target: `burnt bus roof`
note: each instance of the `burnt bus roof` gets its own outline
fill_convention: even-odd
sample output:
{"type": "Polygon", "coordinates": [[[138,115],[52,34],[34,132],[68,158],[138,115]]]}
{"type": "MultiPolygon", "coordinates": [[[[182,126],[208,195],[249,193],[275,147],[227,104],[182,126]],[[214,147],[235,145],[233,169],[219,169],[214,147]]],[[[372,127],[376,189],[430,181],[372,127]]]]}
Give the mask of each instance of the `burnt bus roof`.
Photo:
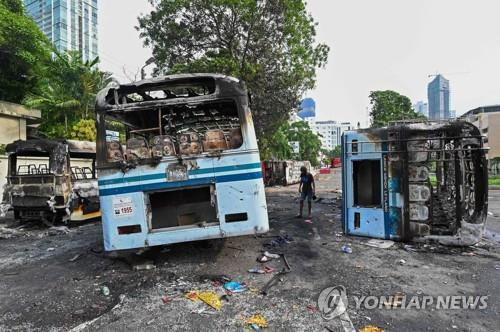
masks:
{"type": "Polygon", "coordinates": [[[55,154],[64,154],[69,151],[70,156],[76,158],[95,158],[96,150],[96,143],[87,141],[68,140],[60,139],[61,140],[41,139],[31,139],[29,140],[18,140],[7,145],[5,149],[8,154],[14,154],[18,156],[45,156],[55,154]]]}
{"type": "Polygon", "coordinates": [[[104,112],[108,110],[118,110],[151,107],[155,107],[172,104],[209,101],[216,99],[221,99],[235,97],[247,97],[248,93],[244,82],[234,77],[219,74],[201,73],[195,74],[181,74],[171,75],[148,79],[136,82],[125,84],[112,83],[98,93],[96,100],[96,112],[104,112]],[[177,96],[169,89],[183,87],[190,91],[189,96],[177,96]],[[165,98],[160,98],[152,97],[146,94],[146,92],[161,91],[165,93],[165,98]],[[207,93],[202,94],[198,94],[189,88],[191,87],[203,87],[207,93]],[[133,99],[129,96],[134,95],[142,97],[142,100],[133,99]]]}
{"type": "Polygon", "coordinates": [[[464,129],[470,135],[480,138],[481,137],[479,129],[469,122],[461,120],[455,120],[453,121],[444,121],[440,122],[434,121],[424,121],[420,122],[412,121],[403,122],[405,121],[390,123],[388,126],[379,128],[368,128],[352,130],[350,132],[366,133],[378,135],[385,135],[389,131],[402,131],[408,134],[415,135],[419,134],[422,135],[435,133],[438,129],[451,135],[462,136],[464,129]]]}

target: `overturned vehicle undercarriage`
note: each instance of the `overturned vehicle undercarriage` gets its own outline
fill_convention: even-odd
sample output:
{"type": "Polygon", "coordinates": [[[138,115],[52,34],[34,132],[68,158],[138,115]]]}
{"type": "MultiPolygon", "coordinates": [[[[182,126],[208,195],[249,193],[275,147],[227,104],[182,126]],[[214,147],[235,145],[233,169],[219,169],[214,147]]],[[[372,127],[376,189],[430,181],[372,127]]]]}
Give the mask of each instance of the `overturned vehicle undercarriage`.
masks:
{"type": "Polygon", "coordinates": [[[406,241],[411,239],[436,240],[443,244],[452,245],[471,245],[480,241],[484,229],[487,213],[488,186],[485,150],[479,130],[470,123],[457,121],[441,123],[400,123],[384,128],[358,130],[345,132],[342,139],[343,157],[343,217],[344,229],[347,234],[406,241]]]}
{"type": "Polygon", "coordinates": [[[97,181],[95,167],[95,143],[82,141],[65,140],[32,139],[25,141],[16,141],[6,146],[6,151],[8,155],[8,166],[7,183],[4,188],[2,207],[3,213],[12,208],[15,219],[26,221],[42,221],[50,223],[69,220],[78,221],[100,217],[97,181]]]}

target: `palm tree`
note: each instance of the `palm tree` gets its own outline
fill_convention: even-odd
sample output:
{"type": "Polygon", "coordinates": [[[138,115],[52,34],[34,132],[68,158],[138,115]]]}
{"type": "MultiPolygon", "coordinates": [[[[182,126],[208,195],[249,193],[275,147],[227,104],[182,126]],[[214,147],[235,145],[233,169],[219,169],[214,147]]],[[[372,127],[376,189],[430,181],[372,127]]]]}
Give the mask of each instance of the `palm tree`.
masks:
{"type": "Polygon", "coordinates": [[[95,98],[98,91],[106,86],[112,79],[110,73],[100,71],[97,67],[100,58],[97,58],[92,61],[82,61],[81,57],[78,52],[69,52],[61,54],[56,51],[54,56],[46,69],[47,77],[43,79],[37,92],[29,94],[24,101],[25,105],[42,110],[43,114],[42,130],[46,131],[49,137],[55,137],[62,136],[67,137],[70,133],[70,125],[82,119],[88,119],[91,115],[94,108],[95,98]],[[64,130],[59,130],[62,121],[64,121],[64,130]]]}

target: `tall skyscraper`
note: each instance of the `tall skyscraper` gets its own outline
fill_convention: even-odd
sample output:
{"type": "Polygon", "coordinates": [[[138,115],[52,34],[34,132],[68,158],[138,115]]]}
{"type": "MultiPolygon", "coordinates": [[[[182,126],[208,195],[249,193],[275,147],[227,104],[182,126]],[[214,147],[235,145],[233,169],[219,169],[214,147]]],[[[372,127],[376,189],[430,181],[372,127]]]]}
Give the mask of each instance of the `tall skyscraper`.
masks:
{"type": "Polygon", "coordinates": [[[98,56],[97,5],[97,0],[23,0],[27,14],[31,16],[42,31],[60,52],[68,50],[78,50],[82,56],[83,60],[92,60],[98,56]]]}
{"type": "Polygon", "coordinates": [[[446,120],[450,118],[450,94],[449,81],[442,76],[443,75],[438,74],[428,85],[428,95],[429,117],[430,120],[446,120]]]}
{"type": "Polygon", "coordinates": [[[413,106],[414,110],[419,113],[427,117],[429,117],[428,106],[428,104],[422,101],[417,101],[413,106]]]}

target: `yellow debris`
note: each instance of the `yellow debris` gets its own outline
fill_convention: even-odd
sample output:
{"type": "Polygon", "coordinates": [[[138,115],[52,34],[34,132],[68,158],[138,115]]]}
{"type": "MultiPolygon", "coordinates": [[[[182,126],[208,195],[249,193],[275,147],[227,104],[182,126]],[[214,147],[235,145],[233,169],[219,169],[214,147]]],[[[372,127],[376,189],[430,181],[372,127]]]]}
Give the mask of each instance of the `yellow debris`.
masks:
{"type": "Polygon", "coordinates": [[[208,292],[200,292],[197,297],[208,305],[217,310],[221,309],[222,304],[218,295],[215,293],[211,291],[206,291],[208,292]]]}
{"type": "Polygon", "coordinates": [[[376,326],[371,325],[367,325],[359,330],[358,332],[384,332],[384,330],[383,329],[376,326]]]}
{"type": "Polygon", "coordinates": [[[251,324],[255,324],[259,326],[260,328],[264,328],[267,327],[267,322],[265,318],[260,314],[255,314],[255,315],[245,320],[245,324],[249,325],[251,324]]]}

